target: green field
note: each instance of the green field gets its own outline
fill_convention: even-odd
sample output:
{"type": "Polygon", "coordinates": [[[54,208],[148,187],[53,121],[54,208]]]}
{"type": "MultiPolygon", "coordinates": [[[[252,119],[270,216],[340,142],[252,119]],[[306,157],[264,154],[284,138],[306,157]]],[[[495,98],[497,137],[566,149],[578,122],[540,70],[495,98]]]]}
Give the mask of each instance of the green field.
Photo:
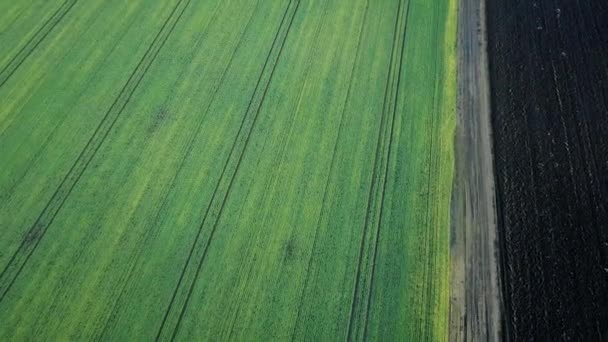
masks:
{"type": "Polygon", "coordinates": [[[71,340],[361,340],[446,341],[448,334],[450,200],[453,174],[453,138],[456,104],[456,0],[287,0],[275,1],[253,0],[88,0],[0,0],[0,341],[71,340]]]}

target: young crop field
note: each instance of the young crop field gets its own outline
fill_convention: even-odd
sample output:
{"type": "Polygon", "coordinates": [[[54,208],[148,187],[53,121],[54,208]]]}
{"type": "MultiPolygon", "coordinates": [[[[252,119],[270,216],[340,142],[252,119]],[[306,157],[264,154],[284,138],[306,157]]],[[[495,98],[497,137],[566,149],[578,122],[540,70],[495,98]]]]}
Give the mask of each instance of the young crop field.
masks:
{"type": "Polygon", "coordinates": [[[454,131],[456,123],[457,0],[278,0],[156,0],[50,0],[0,1],[0,341],[73,340],[330,340],[447,341],[448,335],[450,284],[450,217],[454,163],[454,131]]]}

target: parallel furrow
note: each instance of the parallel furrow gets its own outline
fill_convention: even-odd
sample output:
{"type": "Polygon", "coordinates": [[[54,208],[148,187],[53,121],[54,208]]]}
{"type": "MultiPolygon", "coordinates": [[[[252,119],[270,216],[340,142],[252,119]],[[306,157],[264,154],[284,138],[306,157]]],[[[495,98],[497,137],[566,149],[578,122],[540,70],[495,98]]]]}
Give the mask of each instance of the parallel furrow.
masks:
{"type": "Polygon", "coordinates": [[[233,183],[234,177],[238,169],[263,102],[266,95],[276,67],[295,16],[300,4],[300,0],[294,0],[288,5],[280,26],[278,30],[252,97],[230,152],[229,157],[224,165],[220,179],[215,189],[210,203],[207,208],[185,265],[158,333],[157,340],[171,340],[175,338],[202,265],[210,243],[217,227],[217,223],[233,183]],[[203,227],[209,224],[213,225],[208,240],[202,238],[203,227]]]}
{"type": "Polygon", "coordinates": [[[164,23],[161,29],[131,75],[114,102],[107,112],[83,150],[55,192],[34,224],[25,236],[16,252],[14,253],[6,267],[0,275],[0,302],[4,297],[43,237],[68,196],[108,134],[161,49],[189,4],[190,0],[179,0],[164,23]]]}
{"type": "Polygon", "coordinates": [[[0,72],[0,87],[2,87],[11,76],[44,39],[57,25],[73,7],[78,0],[66,0],[57,10],[40,28],[21,49],[0,72]]]}
{"type": "MultiPolygon", "coordinates": [[[[323,218],[326,213],[326,209],[325,205],[329,191],[329,187],[331,176],[336,160],[336,155],[345,120],[347,104],[351,98],[352,92],[353,79],[360,56],[361,43],[363,39],[363,34],[367,21],[369,5],[369,0],[366,3],[364,17],[360,28],[355,58],[351,72],[349,84],[347,92],[340,118],[340,122],[332,153],[332,157],[326,184],[325,183],[323,198],[321,204],[321,212],[319,215],[315,229],[312,246],[307,268],[306,267],[307,272],[300,296],[298,310],[296,316],[296,325],[299,320],[304,303],[304,292],[306,289],[310,280],[312,262],[318,239],[318,234],[321,224],[323,218]]],[[[292,331],[291,340],[295,340],[295,338],[297,324],[292,331]]]]}
{"type": "MultiPolygon", "coordinates": [[[[428,157],[429,165],[427,175],[427,194],[426,205],[425,226],[429,228],[424,232],[429,235],[424,239],[428,249],[425,251],[426,263],[424,270],[425,274],[423,280],[426,285],[424,303],[424,307],[431,309],[434,296],[435,285],[433,279],[436,273],[435,269],[437,262],[435,258],[436,244],[437,239],[434,221],[435,217],[433,210],[433,204],[436,203],[436,194],[433,190],[434,180],[434,174],[439,172],[440,155],[436,153],[435,144],[442,138],[435,131],[438,127],[435,116],[438,115],[440,105],[439,100],[443,97],[441,91],[442,90],[441,83],[442,82],[440,70],[438,70],[438,60],[442,60],[438,52],[433,61],[433,66],[432,70],[435,75],[435,90],[431,115],[429,115],[430,122],[428,128],[430,143],[428,151],[428,157]]],[[[424,325],[422,334],[424,339],[432,339],[431,333],[433,328],[433,320],[427,319],[424,325]]],[[[437,36],[438,32],[438,20],[435,20],[436,24],[434,28],[433,36],[437,36]]]]}
{"type": "Polygon", "coordinates": [[[404,5],[400,0],[397,19],[395,24],[394,41],[391,56],[391,61],[388,74],[384,105],[376,150],[376,154],[369,195],[368,204],[361,242],[348,330],[348,341],[365,340],[367,332],[367,324],[370,312],[371,296],[372,292],[375,261],[377,254],[382,213],[390,156],[397,99],[401,73],[403,52],[405,44],[405,32],[410,2],[404,5]]]}
{"type": "MultiPolygon", "coordinates": [[[[196,128],[190,136],[183,152],[182,157],[170,182],[167,188],[171,189],[175,187],[190,155],[194,149],[195,145],[195,141],[203,131],[202,127],[204,122],[203,118],[208,115],[212,102],[217,96],[218,92],[226,77],[234,60],[238,46],[243,42],[243,34],[239,42],[231,55],[230,60],[223,71],[219,81],[213,92],[212,101],[210,101],[203,113],[205,113],[197,123],[196,128]]],[[[145,248],[138,248],[134,257],[134,261],[129,268],[128,274],[112,310],[112,313],[115,314],[117,310],[116,306],[126,294],[125,288],[134,274],[136,267],[137,261],[143,258],[146,252],[145,248]]],[[[167,194],[164,198],[162,203],[155,216],[154,222],[159,222],[169,203],[169,197],[167,194]]],[[[141,246],[145,246],[151,237],[155,235],[155,229],[151,229],[147,231],[142,239],[141,246]]],[[[109,327],[107,320],[101,336],[103,337],[109,327]]],[[[220,6],[217,6],[212,16],[214,18],[220,6]]],[[[251,15],[248,24],[251,23],[252,16],[251,15]]],[[[201,31],[206,31],[206,27],[201,31]]],[[[198,42],[203,43],[202,40],[198,42]]]]}

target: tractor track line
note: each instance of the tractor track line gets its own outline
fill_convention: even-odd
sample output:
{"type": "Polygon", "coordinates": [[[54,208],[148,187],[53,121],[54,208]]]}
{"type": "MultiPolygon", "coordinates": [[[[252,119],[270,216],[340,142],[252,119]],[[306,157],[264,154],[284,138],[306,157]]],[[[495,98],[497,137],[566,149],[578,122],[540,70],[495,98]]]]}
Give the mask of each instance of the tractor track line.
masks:
{"type": "Polygon", "coordinates": [[[351,71],[349,84],[340,119],[340,122],[336,139],[332,153],[332,158],[326,183],[324,189],[324,193],[321,205],[321,210],[317,222],[310,256],[307,264],[305,282],[300,295],[299,304],[294,326],[291,336],[291,341],[295,341],[295,333],[304,303],[303,299],[305,291],[308,285],[311,271],[312,262],[318,239],[318,233],[324,213],[324,209],[329,189],[332,172],[334,168],[340,138],[343,128],[346,109],[352,93],[352,86],[356,67],[360,57],[360,49],[364,31],[368,16],[369,0],[366,2],[364,15],[359,33],[357,46],[355,54],[355,58],[351,71]]]}
{"type": "MultiPolygon", "coordinates": [[[[426,253],[426,262],[423,271],[423,282],[428,285],[429,278],[433,276],[435,269],[435,265],[433,252],[435,247],[435,231],[432,229],[433,225],[432,204],[433,200],[432,187],[433,170],[435,170],[438,163],[436,154],[434,154],[435,136],[435,116],[440,115],[436,112],[441,109],[442,105],[438,103],[443,94],[442,81],[438,73],[438,61],[441,53],[439,49],[435,54],[433,61],[434,83],[434,91],[430,119],[430,124],[428,128],[430,140],[428,155],[427,189],[426,198],[426,209],[424,221],[425,231],[425,240],[426,250],[422,253],[426,253]]],[[[426,297],[422,297],[424,307],[428,308],[432,308],[433,285],[425,287],[426,297]]],[[[417,335],[422,335],[425,340],[431,339],[428,335],[432,328],[428,319],[423,324],[416,327],[422,331],[417,335]]],[[[439,20],[435,19],[435,24],[433,28],[432,36],[437,38],[439,20]]]]}
{"type": "Polygon", "coordinates": [[[171,340],[175,339],[184,315],[209,246],[214,234],[225,203],[242,159],[266,95],[292,24],[300,4],[300,0],[293,0],[288,4],[268,54],[254,92],[240,126],[229,155],[213,193],[212,198],[206,210],[185,264],[158,332],[156,340],[171,340]],[[221,201],[220,207],[207,242],[202,249],[202,254],[195,267],[193,257],[198,245],[202,243],[201,238],[203,228],[212,209],[217,201],[221,201]],[[175,305],[178,295],[183,287],[188,287],[183,303],[179,308],[175,305]],[[195,274],[189,285],[184,282],[188,268],[196,267],[195,274]],[[170,328],[167,324],[173,310],[180,310],[177,320],[170,328]],[[235,164],[230,176],[226,172],[230,164],[235,164]],[[224,191],[220,191],[220,187],[228,180],[228,185],[224,191]],[[245,124],[250,121],[249,125],[244,129],[245,124]]]}
{"type": "MultiPolygon", "coordinates": [[[[289,128],[286,134],[283,134],[281,139],[279,157],[277,161],[277,172],[275,172],[266,186],[265,194],[272,193],[275,189],[277,178],[281,171],[286,150],[297,118],[300,111],[300,106],[302,99],[302,97],[307,88],[307,84],[309,79],[308,74],[312,66],[312,63],[315,59],[318,48],[318,43],[317,39],[320,33],[325,26],[327,11],[327,3],[324,3],[322,15],[318,25],[316,26],[314,38],[315,43],[308,50],[308,57],[304,63],[307,77],[305,77],[299,90],[298,95],[292,110],[290,112],[289,128]]],[[[232,323],[228,340],[231,340],[234,333],[234,325],[242,306],[239,301],[232,323]]],[[[250,267],[244,282],[246,287],[250,279],[249,275],[254,267],[250,267]]],[[[268,212],[263,217],[262,222],[266,222],[268,218],[268,212]]],[[[256,240],[259,235],[257,230],[256,235],[256,240]]],[[[241,291],[239,299],[243,296],[241,291]]],[[[255,258],[256,254],[252,256],[255,258]]]]}
{"type": "MultiPolygon", "coordinates": [[[[299,90],[296,103],[290,112],[289,129],[287,130],[287,134],[283,134],[281,140],[279,156],[276,169],[278,170],[273,176],[266,186],[265,194],[273,192],[276,185],[277,178],[282,166],[287,145],[293,130],[296,119],[299,113],[299,109],[302,97],[307,85],[308,78],[307,76],[299,90]]],[[[324,26],[327,12],[327,7],[325,2],[323,13],[315,31],[315,43],[308,51],[308,57],[305,63],[306,76],[312,66],[312,61],[316,55],[316,51],[318,44],[316,41],[318,36],[324,26]]],[[[242,306],[240,300],[231,324],[228,340],[231,340],[234,333],[234,325],[242,306]]],[[[250,267],[243,281],[246,287],[250,278],[250,274],[253,267],[250,267]]],[[[268,217],[268,212],[263,218],[262,222],[266,222],[268,217]]],[[[259,231],[256,231],[256,240],[259,236],[259,231]]],[[[239,293],[239,298],[242,298],[242,292],[239,293]]],[[[254,253],[253,258],[257,255],[254,253]]]]}
{"type": "MultiPolygon", "coordinates": [[[[406,29],[400,29],[400,25],[406,26],[406,17],[403,16],[403,2],[400,0],[394,30],[393,44],[391,52],[391,61],[389,67],[381,122],[378,135],[374,165],[368,199],[368,203],[359,252],[358,264],[348,327],[347,341],[352,341],[356,338],[358,327],[353,324],[355,319],[362,303],[357,299],[365,294],[361,293],[364,291],[361,277],[363,272],[363,259],[365,258],[366,242],[370,240],[367,234],[371,234],[369,226],[373,224],[376,216],[373,212],[379,201],[381,208],[384,195],[384,188],[386,179],[381,180],[381,168],[385,167],[384,174],[385,178],[388,171],[388,155],[384,154],[386,148],[390,155],[391,141],[387,141],[387,132],[389,124],[389,118],[387,116],[392,114],[391,125],[389,137],[392,141],[395,107],[391,110],[392,101],[396,100],[401,68],[401,56],[403,52],[403,46],[399,49],[400,32],[406,29]],[[378,190],[379,182],[383,182],[383,188],[379,195],[374,195],[378,190]],[[395,69],[399,69],[397,77],[395,75],[395,69]],[[385,155],[386,155],[386,166],[383,161],[385,155]],[[399,55],[395,52],[399,50],[399,55]]],[[[363,339],[367,333],[367,327],[368,307],[365,311],[363,339]]],[[[370,242],[377,248],[377,237],[379,228],[376,226],[376,241],[370,242]]],[[[404,10],[409,11],[410,2],[408,1],[407,6],[404,10]]],[[[370,285],[366,290],[371,291],[371,278],[370,285]]],[[[365,302],[369,306],[369,296],[365,302]]],[[[371,254],[375,257],[376,251],[371,254]]],[[[381,215],[381,209],[378,215],[381,215]]]]}
{"type": "Polygon", "coordinates": [[[77,0],[66,0],[55,12],[38,30],[9,62],[4,67],[0,73],[0,88],[4,85],[13,74],[30,55],[57,25],[72,8],[76,4],[77,0]]]}
{"type": "Polygon", "coordinates": [[[71,192],[105,139],[158,54],[188,6],[191,0],[179,0],[166,20],[150,46],[132,73],[121,91],[101,121],[86,145],[41,213],[22,241],[20,246],[14,254],[0,276],[0,303],[4,299],[7,293],[19,275],[65,202],[71,192]]]}
{"type": "MultiPolygon", "coordinates": [[[[168,204],[169,197],[169,193],[175,186],[179,178],[179,175],[185,167],[188,156],[192,153],[194,146],[194,142],[201,132],[201,128],[204,121],[204,117],[206,117],[229,70],[234,60],[236,52],[242,41],[242,35],[228,63],[221,76],[217,86],[214,91],[210,101],[204,112],[205,114],[198,123],[196,128],[189,139],[187,145],[183,150],[182,157],[167,189],[167,193],[164,197],[160,206],[152,222],[158,222],[162,221],[161,213],[163,213],[168,204]]],[[[117,313],[117,306],[121,299],[126,293],[126,287],[133,275],[136,265],[142,257],[144,249],[138,249],[128,272],[127,278],[123,283],[121,287],[120,293],[111,311],[111,315],[117,313]]],[[[140,241],[142,246],[145,246],[153,234],[157,227],[153,227],[145,232],[143,237],[140,241]]],[[[103,340],[111,320],[111,316],[105,322],[103,330],[98,339],[99,341],[103,340]]],[[[214,19],[219,6],[217,6],[212,17],[214,19]]],[[[207,27],[203,30],[206,32],[207,27]]],[[[197,44],[199,47],[201,44],[197,44]]]]}
{"type": "MultiPolygon", "coordinates": [[[[435,116],[440,114],[436,113],[439,109],[438,100],[441,96],[442,88],[440,90],[441,82],[438,77],[437,56],[435,56],[433,63],[433,68],[435,76],[434,85],[433,105],[431,110],[429,130],[430,143],[428,153],[427,191],[426,194],[425,217],[424,221],[426,238],[425,239],[426,250],[424,252],[426,256],[426,264],[423,270],[423,280],[426,285],[425,291],[427,297],[423,297],[424,307],[428,308],[432,308],[433,287],[429,280],[434,276],[436,262],[435,264],[434,256],[436,233],[433,228],[434,217],[433,212],[433,202],[434,197],[432,184],[434,171],[432,170],[437,170],[437,165],[439,162],[434,151],[436,135],[435,132],[436,127],[435,116]]],[[[432,329],[430,320],[426,320],[423,325],[416,327],[422,330],[421,334],[425,340],[431,339],[429,335],[432,329]]],[[[436,29],[433,36],[437,36],[436,29]]]]}
{"type": "Polygon", "coordinates": [[[373,257],[371,263],[371,272],[366,309],[366,313],[363,340],[367,340],[369,324],[368,325],[369,319],[376,268],[376,262],[381,229],[384,205],[387,184],[391,153],[393,142],[396,113],[399,91],[401,83],[401,79],[405,46],[407,31],[407,26],[410,10],[411,0],[407,2],[403,20],[402,39],[402,44],[398,59],[399,70],[396,75],[397,81],[394,92],[393,107],[391,111],[390,110],[392,116],[390,128],[390,134],[388,140],[388,149],[386,153],[386,163],[384,173],[384,177],[381,195],[379,200],[380,204],[380,207],[378,215],[378,223],[376,227],[376,234],[373,257]]]}

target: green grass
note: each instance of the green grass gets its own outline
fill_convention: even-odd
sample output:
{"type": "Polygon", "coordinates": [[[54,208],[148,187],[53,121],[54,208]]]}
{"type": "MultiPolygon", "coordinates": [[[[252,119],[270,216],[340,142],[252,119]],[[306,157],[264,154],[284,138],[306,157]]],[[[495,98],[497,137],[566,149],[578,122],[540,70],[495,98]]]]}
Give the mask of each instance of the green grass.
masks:
{"type": "MultiPolygon", "coordinates": [[[[448,327],[449,269],[449,214],[453,167],[453,134],[456,100],[456,0],[309,1],[220,0],[108,1],[76,2],[0,87],[0,232],[0,340],[75,339],[136,340],[286,340],[446,340],[448,327]]],[[[33,12],[5,25],[10,16],[0,16],[0,27],[11,29],[11,48],[0,56],[8,62],[31,37],[29,19],[42,26],[49,15],[33,12]]],[[[0,0],[0,8],[18,7],[0,0]]]]}

